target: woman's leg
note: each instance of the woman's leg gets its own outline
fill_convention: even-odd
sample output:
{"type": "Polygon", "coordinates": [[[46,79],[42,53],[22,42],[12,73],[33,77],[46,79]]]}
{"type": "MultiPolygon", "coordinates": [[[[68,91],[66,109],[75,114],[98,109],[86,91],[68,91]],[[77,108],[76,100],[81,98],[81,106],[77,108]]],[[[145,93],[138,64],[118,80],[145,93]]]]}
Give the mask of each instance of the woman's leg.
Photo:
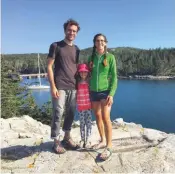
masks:
{"type": "Polygon", "coordinates": [[[105,144],[105,137],[104,126],[102,118],[101,105],[101,103],[99,102],[92,102],[92,108],[94,112],[96,119],[96,121],[98,129],[101,139],[101,143],[105,144]]]}
{"type": "Polygon", "coordinates": [[[107,106],[106,104],[106,100],[101,100],[101,108],[103,120],[104,128],[105,132],[106,142],[107,148],[112,148],[112,125],[110,117],[111,106],[107,106]]]}

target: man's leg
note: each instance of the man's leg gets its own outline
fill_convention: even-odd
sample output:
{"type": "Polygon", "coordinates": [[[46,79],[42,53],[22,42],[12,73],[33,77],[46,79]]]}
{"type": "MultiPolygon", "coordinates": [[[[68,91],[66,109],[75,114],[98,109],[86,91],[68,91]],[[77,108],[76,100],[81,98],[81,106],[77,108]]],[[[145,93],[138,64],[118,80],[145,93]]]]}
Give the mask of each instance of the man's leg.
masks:
{"type": "Polygon", "coordinates": [[[59,90],[59,97],[57,98],[52,98],[53,112],[51,127],[51,138],[53,139],[57,139],[59,138],[60,130],[62,116],[64,112],[64,108],[66,99],[66,94],[64,90],[59,90]]]}
{"type": "Polygon", "coordinates": [[[52,98],[53,110],[52,122],[51,127],[51,138],[54,139],[54,144],[53,149],[55,152],[56,153],[61,154],[66,152],[65,148],[62,145],[60,141],[60,128],[61,124],[62,116],[64,112],[64,108],[66,99],[66,94],[64,90],[60,90],[59,93],[59,98],[52,98]]]}
{"type": "Polygon", "coordinates": [[[74,118],[76,107],[76,90],[66,90],[67,97],[66,104],[66,112],[64,121],[63,126],[63,131],[65,131],[65,137],[66,139],[70,138],[70,132],[71,128],[74,118]]]}
{"type": "Polygon", "coordinates": [[[76,90],[66,90],[67,97],[66,106],[66,113],[63,126],[63,130],[65,133],[64,139],[62,143],[63,143],[64,146],[73,150],[77,149],[78,147],[76,143],[72,141],[70,134],[71,128],[74,118],[76,107],[76,90]]]}

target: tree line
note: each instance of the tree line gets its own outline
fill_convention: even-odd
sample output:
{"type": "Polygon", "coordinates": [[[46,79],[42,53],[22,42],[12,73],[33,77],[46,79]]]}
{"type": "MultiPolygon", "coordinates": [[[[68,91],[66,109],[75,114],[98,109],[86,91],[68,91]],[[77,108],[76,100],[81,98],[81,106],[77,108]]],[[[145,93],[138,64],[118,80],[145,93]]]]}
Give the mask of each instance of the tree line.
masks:
{"type": "MultiPolygon", "coordinates": [[[[154,76],[163,75],[167,75],[171,76],[175,75],[175,48],[164,48],[150,49],[148,50],[135,48],[125,47],[121,47],[119,48],[109,48],[108,51],[114,55],[116,59],[117,65],[116,64],[119,76],[142,75],[156,75],[154,76]]],[[[13,72],[17,72],[23,74],[37,73],[38,71],[37,58],[37,54],[33,53],[31,54],[9,54],[3,55],[1,56],[5,59],[3,60],[8,64],[7,68],[13,72]]],[[[80,55],[80,62],[87,62],[88,57],[92,54],[92,48],[89,48],[81,50],[80,55]]],[[[47,54],[40,54],[40,58],[41,72],[46,72],[47,62],[47,54]]]]}

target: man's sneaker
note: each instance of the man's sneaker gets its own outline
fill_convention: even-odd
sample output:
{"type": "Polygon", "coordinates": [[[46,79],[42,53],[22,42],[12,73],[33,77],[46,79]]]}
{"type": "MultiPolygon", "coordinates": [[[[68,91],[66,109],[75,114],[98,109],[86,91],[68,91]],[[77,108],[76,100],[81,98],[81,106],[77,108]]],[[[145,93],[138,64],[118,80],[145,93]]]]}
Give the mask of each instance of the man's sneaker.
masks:
{"type": "Polygon", "coordinates": [[[74,142],[71,138],[67,139],[63,139],[62,142],[61,142],[64,147],[65,148],[69,150],[76,150],[80,148],[80,146],[74,142]]]}
{"type": "Polygon", "coordinates": [[[54,143],[53,148],[54,152],[58,154],[62,154],[66,152],[66,150],[61,144],[59,140],[54,140],[54,143]]]}

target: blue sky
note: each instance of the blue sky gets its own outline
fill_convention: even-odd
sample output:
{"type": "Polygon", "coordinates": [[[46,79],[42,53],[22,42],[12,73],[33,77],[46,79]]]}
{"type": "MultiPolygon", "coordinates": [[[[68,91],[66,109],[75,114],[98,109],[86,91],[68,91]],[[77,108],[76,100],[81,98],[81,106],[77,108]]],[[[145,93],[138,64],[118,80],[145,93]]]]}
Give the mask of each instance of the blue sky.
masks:
{"type": "Polygon", "coordinates": [[[165,48],[175,47],[175,0],[85,0],[18,0],[1,0],[1,27],[2,31],[1,36],[1,41],[2,45],[1,52],[5,54],[18,53],[47,53],[49,46],[52,42],[60,40],[64,38],[63,24],[68,18],[73,18],[80,23],[81,31],[79,32],[75,42],[81,49],[92,47],[92,42],[94,35],[100,32],[106,34],[108,41],[108,47],[131,47],[148,49],[152,49],[160,47],[165,48]]]}

